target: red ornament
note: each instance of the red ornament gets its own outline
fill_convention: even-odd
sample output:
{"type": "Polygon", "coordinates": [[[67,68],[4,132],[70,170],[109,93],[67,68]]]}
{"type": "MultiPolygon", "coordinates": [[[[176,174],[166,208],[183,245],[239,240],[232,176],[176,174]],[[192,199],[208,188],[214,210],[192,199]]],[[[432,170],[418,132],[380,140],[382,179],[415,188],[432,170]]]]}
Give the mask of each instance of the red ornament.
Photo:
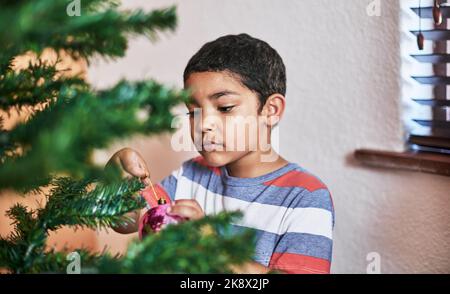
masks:
{"type": "Polygon", "coordinates": [[[167,214],[166,210],[170,205],[165,203],[164,199],[160,199],[163,201],[159,201],[159,205],[152,208],[145,213],[140,223],[139,234],[140,239],[151,233],[156,233],[163,229],[168,225],[172,224],[176,224],[185,220],[186,218],[175,215],[171,215],[167,214]]]}

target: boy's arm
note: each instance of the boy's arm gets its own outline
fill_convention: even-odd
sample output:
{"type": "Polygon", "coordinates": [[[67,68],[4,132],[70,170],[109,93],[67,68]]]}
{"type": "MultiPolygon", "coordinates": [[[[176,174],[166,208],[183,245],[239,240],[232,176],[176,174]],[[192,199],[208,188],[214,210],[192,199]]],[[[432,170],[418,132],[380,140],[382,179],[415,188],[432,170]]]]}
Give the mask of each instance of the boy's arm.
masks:
{"type": "MultiPolygon", "coordinates": [[[[123,173],[123,176],[131,176],[140,178],[145,185],[149,185],[149,179],[150,173],[144,160],[140,154],[136,151],[130,148],[123,148],[115,153],[110,159],[104,168],[106,169],[113,165],[116,165],[120,167],[123,173]]],[[[112,227],[113,230],[119,233],[124,234],[128,234],[137,232],[139,227],[139,221],[141,213],[140,210],[136,210],[123,215],[131,219],[124,224],[120,226],[112,227]]]]}
{"type": "Polygon", "coordinates": [[[333,240],[332,239],[332,234],[334,223],[334,210],[331,196],[327,188],[322,188],[312,191],[303,191],[298,202],[292,210],[286,223],[288,230],[281,237],[278,241],[270,260],[269,265],[270,269],[280,270],[286,273],[299,274],[299,273],[318,274],[325,274],[330,273],[333,240]]]}
{"type": "Polygon", "coordinates": [[[141,213],[140,210],[136,210],[123,215],[131,220],[127,222],[123,225],[114,227],[114,225],[112,228],[115,232],[123,234],[129,234],[137,232],[139,228],[139,222],[141,213]]]}

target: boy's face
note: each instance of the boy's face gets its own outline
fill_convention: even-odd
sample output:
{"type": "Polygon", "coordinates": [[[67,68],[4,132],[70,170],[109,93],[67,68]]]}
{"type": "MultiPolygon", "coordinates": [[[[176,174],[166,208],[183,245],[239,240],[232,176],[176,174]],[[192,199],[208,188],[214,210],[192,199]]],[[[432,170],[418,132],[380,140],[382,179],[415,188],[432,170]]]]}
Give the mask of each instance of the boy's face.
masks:
{"type": "Polygon", "coordinates": [[[233,162],[241,158],[250,152],[258,150],[259,132],[264,124],[258,118],[259,102],[257,94],[246,87],[235,77],[227,72],[201,72],[190,74],[185,83],[185,88],[189,88],[192,92],[192,101],[187,104],[190,116],[191,137],[200,153],[211,166],[222,166],[233,162]]]}

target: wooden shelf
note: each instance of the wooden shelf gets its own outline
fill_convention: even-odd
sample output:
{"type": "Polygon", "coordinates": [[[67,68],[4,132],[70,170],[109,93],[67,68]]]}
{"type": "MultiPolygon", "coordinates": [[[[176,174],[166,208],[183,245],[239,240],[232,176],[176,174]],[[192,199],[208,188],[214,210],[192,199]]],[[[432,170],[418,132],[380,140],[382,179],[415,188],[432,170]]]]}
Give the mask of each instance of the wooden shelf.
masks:
{"type": "Polygon", "coordinates": [[[369,166],[407,170],[450,176],[450,155],[439,154],[435,153],[409,151],[404,152],[381,151],[366,149],[359,149],[354,152],[354,157],[361,163],[369,166]]]}

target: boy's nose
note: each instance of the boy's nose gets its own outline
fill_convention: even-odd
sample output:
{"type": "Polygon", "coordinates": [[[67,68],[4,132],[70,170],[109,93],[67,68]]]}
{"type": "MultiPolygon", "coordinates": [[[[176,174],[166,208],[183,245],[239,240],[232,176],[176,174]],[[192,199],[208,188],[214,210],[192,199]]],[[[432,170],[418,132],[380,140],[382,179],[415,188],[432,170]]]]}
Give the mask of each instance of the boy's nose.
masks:
{"type": "Polygon", "coordinates": [[[214,115],[204,115],[201,122],[202,123],[201,128],[202,132],[208,132],[216,130],[220,122],[218,117],[214,115]]]}

